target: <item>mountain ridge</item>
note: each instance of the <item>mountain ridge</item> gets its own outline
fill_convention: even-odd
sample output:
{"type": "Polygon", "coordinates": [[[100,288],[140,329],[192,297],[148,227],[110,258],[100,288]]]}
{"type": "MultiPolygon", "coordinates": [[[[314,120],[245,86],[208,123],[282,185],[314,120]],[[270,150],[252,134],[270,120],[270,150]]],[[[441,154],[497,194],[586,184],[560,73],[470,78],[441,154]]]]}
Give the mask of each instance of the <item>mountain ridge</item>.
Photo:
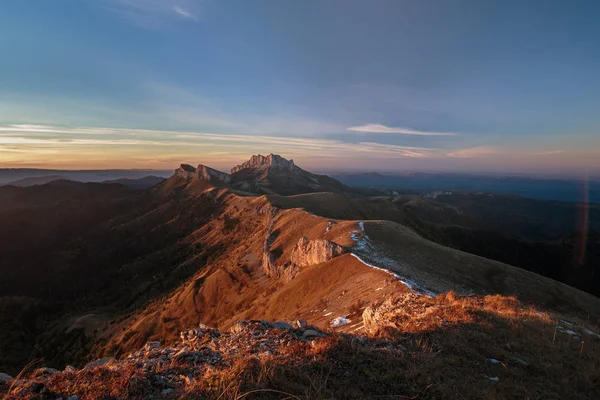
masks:
{"type": "MultiPolygon", "coordinates": [[[[563,371],[584,386],[596,377],[594,346],[583,349],[584,375],[577,366],[579,348],[568,331],[589,342],[597,339],[593,321],[600,318],[600,299],[566,285],[515,267],[447,247],[426,239],[418,230],[426,221],[391,196],[362,197],[352,192],[315,192],[311,186],[301,193],[306,176],[294,165],[292,175],[300,181],[277,185],[281,176],[292,179],[290,168],[270,168],[260,161],[235,173],[245,180],[222,182],[207,168],[179,167],[169,179],[147,190],[133,190],[117,184],[89,184],[62,181],[30,188],[0,187],[0,224],[4,227],[0,252],[0,272],[3,276],[0,315],[0,369],[14,375],[27,361],[44,357],[47,367],[60,368],[73,363],[77,368],[59,373],[38,371],[17,382],[13,398],[32,396],[37,383],[62,396],[77,394],[94,398],[89,390],[101,390],[99,377],[130,373],[142,379],[170,381],[168,388],[145,382],[141,388],[158,397],[167,388],[178,394],[194,387],[185,380],[209,378],[191,374],[187,363],[182,368],[183,381],[169,376],[168,355],[176,352],[149,343],[159,341],[179,353],[179,335],[201,323],[220,330],[212,336],[202,329],[197,350],[188,349],[197,360],[216,353],[235,364],[245,357],[235,349],[218,347],[215,337],[235,338],[238,321],[306,321],[312,331],[324,333],[329,338],[306,340],[283,324],[251,323],[248,335],[268,340],[282,333],[299,353],[292,369],[316,357],[328,368],[348,361],[345,351],[363,361],[349,378],[336,368],[334,388],[357,375],[378,393],[377,380],[386,376],[384,365],[367,372],[383,347],[393,345],[395,353],[383,364],[395,364],[400,375],[419,370],[416,363],[406,370],[403,359],[431,359],[429,372],[435,375],[431,398],[445,397],[437,357],[480,380],[476,367],[491,357],[512,366],[507,372],[486,367],[486,374],[508,380],[515,388],[534,387],[546,396],[541,379],[526,380],[526,387],[515,380],[525,378],[515,357],[540,364],[540,353],[552,358],[569,360],[563,371]],[[154,365],[154,356],[167,357],[155,376],[128,364],[154,365]],[[116,361],[85,368],[86,362],[113,357],[116,361]],[[559,325],[558,339],[565,347],[553,348],[552,335],[559,325]],[[473,357],[452,356],[453,344],[473,357]],[[354,353],[353,343],[367,343],[363,353],[354,353]],[[253,191],[241,190],[235,184],[250,181],[253,191]],[[92,383],[87,389],[74,384],[85,377],[92,383]],[[437,347],[429,353],[425,342],[437,347]],[[498,337],[492,334],[497,328],[504,333],[498,337]]],[[[248,339],[249,357],[261,360],[260,340],[248,339]]],[[[553,364],[539,366],[542,375],[559,379],[553,364]]],[[[230,365],[201,361],[200,365],[227,372],[230,365]]],[[[355,387],[354,398],[369,397],[363,388],[355,387]]],[[[270,380],[269,387],[298,391],[270,380]]],[[[269,350],[288,355],[285,344],[269,350]]],[[[262,387],[250,379],[248,390],[262,387]]],[[[207,396],[217,398],[226,387],[207,396]]],[[[431,384],[416,376],[419,386],[431,384]]],[[[0,382],[0,394],[10,390],[0,382]]],[[[451,381],[460,385],[458,373],[451,381]]]]}
{"type": "Polygon", "coordinates": [[[276,154],[265,155],[252,155],[249,160],[231,168],[231,174],[225,173],[201,164],[196,167],[187,164],[183,164],[175,170],[175,175],[190,182],[199,181],[206,181],[212,185],[229,187],[236,190],[259,194],[277,194],[292,195],[310,192],[329,191],[341,193],[352,193],[352,190],[333,178],[323,175],[313,174],[295,165],[294,160],[288,160],[276,154]]]}

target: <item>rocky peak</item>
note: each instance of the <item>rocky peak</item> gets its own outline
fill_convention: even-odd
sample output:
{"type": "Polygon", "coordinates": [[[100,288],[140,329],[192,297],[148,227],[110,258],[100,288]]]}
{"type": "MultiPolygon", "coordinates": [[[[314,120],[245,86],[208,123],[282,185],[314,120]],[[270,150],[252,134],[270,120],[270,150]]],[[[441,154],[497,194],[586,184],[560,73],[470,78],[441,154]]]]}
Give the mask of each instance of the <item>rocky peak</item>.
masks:
{"type": "Polygon", "coordinates": [[[196,179],[203,179],[212,182],[229,183],[230,179],[230,175],[219,171],[201,164],[196,168],[196,179]]]}
{"type": "Polygon", "coordinates": [[[190,165],[186,164],[181,164],[180,167],[175,170],[175,175],[179,176],[185,179],[194,179],[196,175],[196,168],[190,165]]]}
{"type": "Polygon", "coordinates": [[[275,154],[270,154],[265,156],[258,154],[260,155],[254,155],[247,161],[243,163],[232,168],[231,171],[232,174],[244,169],[249,168],[259,168],[266,167],[282,169],[293,170],[296,168],[293,160],[288,160],[280,156],[275,154]]]}
{"type": "Polygon", "coordinates": [[[176,175],[188,180],[192,180],[196,179],[201,180],[205,180],[214,183],[229,183],[230,179],[230,175],[226,173],[221,172],[214,169],[201,164],[196,168],[187,164],[183,164],[174,171],[176,175]]]}

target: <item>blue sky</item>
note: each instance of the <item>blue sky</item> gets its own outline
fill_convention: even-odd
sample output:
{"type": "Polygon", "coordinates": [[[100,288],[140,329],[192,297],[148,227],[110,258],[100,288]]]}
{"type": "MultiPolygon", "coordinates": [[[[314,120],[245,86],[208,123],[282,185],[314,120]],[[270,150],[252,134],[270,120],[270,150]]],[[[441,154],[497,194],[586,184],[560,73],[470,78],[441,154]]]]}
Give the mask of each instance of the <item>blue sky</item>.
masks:
{"type": "Polygon", "coordinates": [[[211,164],[224,169],[247,158],[252,153],[278,152],[308,169],[433,170],[579,174],[600,169],[600,23],[600,4],[594,1],[490,1],[417,0],[369,1],[63,0],[4,0],[0,7],[0,167],[125,168],[172,168],[182,162],[211,164]]]}

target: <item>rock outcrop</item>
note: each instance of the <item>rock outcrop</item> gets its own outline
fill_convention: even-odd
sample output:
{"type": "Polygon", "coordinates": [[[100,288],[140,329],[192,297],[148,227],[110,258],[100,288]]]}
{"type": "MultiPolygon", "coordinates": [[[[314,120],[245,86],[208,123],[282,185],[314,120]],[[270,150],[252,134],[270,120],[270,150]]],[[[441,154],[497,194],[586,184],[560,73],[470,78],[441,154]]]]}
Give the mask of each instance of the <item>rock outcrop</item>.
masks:
{"type": "Polygon", "coordinates": [[[305,237],[302,237],[294,248],[288,262],[282,262],[279,256],[270,250],[271,236],[268,235],[265,241],[265,247],[263,252],[262,267],[266,275],[272,277],[282,278],[286,281],[293,279],[300,271],[301,267],[319,264],[330,260],[344,253],[345,249],[336,243],[321,239],[313,240],[309,240],[305,237]]]}
{"type": "Polygon", "coordinates": [[[231,178],[229,174],[221,172],[201,164],[196,168],[196,179],[203,179],[212,182],[225,184],[229,183],[231,178]]]}
{"type": "Polygon", "coordinates": [[[196,168],[190,165],[186,164],[181,164],[180,167],[175,170],[175,175],[176,175],[182,178],[190,180],[195,178],[196,176],[196,168]]]}
{"type": "Polygon", "coordinates": [[[230,175],[226,173],[219,171],[201,164],[196,168],[187,164],[183,164],[175,170],[175,174],[178,176],[188,180],[203,180],[218,184],[226,184],[230,182],[230,175]]]}
{"type": "Polygon", "coordinates": [[[0,383],[6,383],[13,380],[13,377],[5,373],[0,373],[0,383]]]}
{"type": "Polygon", "coordinates": [[[257,168],[268,167],[272,168],[285,169],[293,171],[296,167],[293,160],[288,160],[278,155],[272,154],[266,156],[260,155],[253,155],[250,160],[234,167],[231,170],[231,174],[233,174],[244,169],[251,168],[257,168]]]}
{"type": "Polygon", "coordinates": [[[275,254],[267,250],[266,249],[263,253],[262,266],[263,270],[267,276],[271,277],[272,276],[280,276],[280,272],[275,263],[276,258],[275,254]]]}
{"type": "MultiPolygon", "coordinates": [[[[290,361],[290,347],[309,350],[317,342],[328,335],[300,320],[291,325],[285,322],[253,321],[237,321],[229,332],[216,330],[202,324],[198,328],[185,330],[180,333],[181,340],[172,347],[162,347],[160,342],[148,342],[142,349],[133,352],[117,361],[113,358],[92,361],[82,368],[62,371],[36,372],[25,378],[19,379],[11,390],[9,399],[79,399],[98,398],[104,387],[106,393],[100,398],[183,398],[195,381],[211,371],[229,368],[236,363],[246,359],[257,360],[267,358],[276,364],[290,361]],[[66,381],[70,384],[60,384],[66,381]]],[[[12,377],[0,373],[0,397],[5,398],[7,383],[12,381],[12,377]]],[[[214,398],[200,393],[199,398],[214,398]]]]}
{"type": "MultiPolygon", "coordinates": [[[[313,174],[295,165],[294,161],[286,159],[276,154],[265,155],[252,155],[249,160],[232,168],[230,174],[218,171],[205,165],[201,164],[196,167],[183,163],[175,172],[175,176],[183,178],[187,181],[209,182],[215,186],[226,186],[235,190],[258,194],[277,194],[286,196],[306,193],[323,192],[345,193],[348,188],[338,181],[328,176],[313,174]]],[[[181,180],[175,179],[171,186],[181,184],[181,180]]]]}
{"type": "Polygon", "coordinates": [[[432,316],[441,307],[432,298],[411,293],[399,294],[397,298],[376,303],[366,307],[362,314],[362,318],[365,331],[370,334],[375,335],[380,332],[388,330],[405,331],[411,327],[431,320],[432,316]]]}
{"type": "Polygon", "coordinates": [[[328,261],[344,253],[344,248],[336,243],[324,239],[310,240],[305,237],[302,237],[293,250],[291,256],[291,260],[292,264],[302,267],[318,264],[328,261]]]}

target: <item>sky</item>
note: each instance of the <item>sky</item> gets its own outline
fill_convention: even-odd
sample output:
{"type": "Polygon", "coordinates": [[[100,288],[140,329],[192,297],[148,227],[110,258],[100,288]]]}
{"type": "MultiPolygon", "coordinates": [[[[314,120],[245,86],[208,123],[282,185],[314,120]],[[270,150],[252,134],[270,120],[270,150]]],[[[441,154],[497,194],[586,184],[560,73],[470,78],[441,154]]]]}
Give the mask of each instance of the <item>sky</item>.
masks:
{"type": "Polygon", "coordinates": [[[137,168],[172,169],[182,163],[205,164],[226,170],[256,154],[278,153],[308,170],[428,171],[522,173],[536,175],[600,175],[600,8],[599,1],[477,0],[304,0],[3,0],[0,5],[0,166],[68,169],[137,168]]]}

